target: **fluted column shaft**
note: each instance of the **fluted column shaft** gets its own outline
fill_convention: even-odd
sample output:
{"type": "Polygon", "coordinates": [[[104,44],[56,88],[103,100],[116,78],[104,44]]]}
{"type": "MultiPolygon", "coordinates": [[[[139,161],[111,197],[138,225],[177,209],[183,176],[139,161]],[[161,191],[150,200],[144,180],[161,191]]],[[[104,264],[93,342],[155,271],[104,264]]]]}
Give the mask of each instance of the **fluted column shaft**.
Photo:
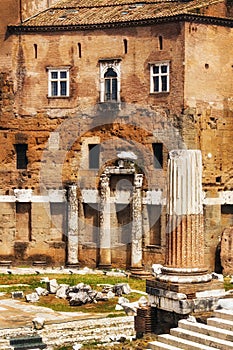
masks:
{"type": "Polygon", "coordinates": [[[179,150],[170,152],[170,156],[168,166],[169,181],[168,182],[168,196],[167,209],[168,215],[166,257],[166,267],[175,268],[182,268],[195,269],[204,267],[204,248],[203,225],[203,209],[201,200],[202,188],[202,165],[201,152],[198,150],[179,150]]]}

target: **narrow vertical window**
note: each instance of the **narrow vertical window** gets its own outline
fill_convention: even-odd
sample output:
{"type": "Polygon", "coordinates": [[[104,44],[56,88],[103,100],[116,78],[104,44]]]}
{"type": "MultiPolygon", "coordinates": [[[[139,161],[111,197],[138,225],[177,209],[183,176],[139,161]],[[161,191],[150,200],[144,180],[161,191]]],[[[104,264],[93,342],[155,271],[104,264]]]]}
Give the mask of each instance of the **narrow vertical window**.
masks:
{"type": "Polygon", "coordinates": [[[162,211],[161,205],[147,205],[149,222],[150,228],[150,245],[161,245],[161,209],[162,211]]]}
{"type": "Polygon", "coordinates": [[[158,37],[159,50],[163,50],[163,37],[161,36],[158,37]]]}
{"type": "Polygon", "coordinates": [[[124,47],[124,53],[127,54],[128,50],[128,43],[127,39],[123,39],[124,47]]]}
{"type": "Polygon", "coordinates": [[[78,43],[78,57],[81,58],[82,56],[82,54],[81,43],[78,43]]]}
{"type": "Polygon", "coordinates": [[[163,144],[161,143],[154,143],[152,144],[153,152],[153,160],[154,168],[157,169],[161,169],[163,166],[163,144]]]}
{"type": "Polygon", "coordinates": [[[89,151],[89,169],[99,169],[99,165],[100,151],[100,145],[98,144],[90,144],[88,145],[89,151]]]}
{"type": "Polygon", "coordinates": [[[63,241],[65,240],[66,228],[66,207],[64,202],[60,203],[54,202],[50,202],[51,225],[50,235],[52,240],[63,241]]]}
{"type": "Polygon", "coordinates": [[[17,169],[26,169],[27,167],[28,161],[27,157],[27,153],[28,145],[26,144],[17,144],[15,145],[16,153],[16,165],[17,169]]]}
{"type": "Polygon", "coordinates": [[[19,241],[27,242],[32,240],[31,233],[31,204],[30,202],[26,203],[22,202],[16,202],[16,240],[19,241]]]}
{"type": "Polygon", "coordinates": [[[38,53],[38,48],[37,44],[34,44],[34,53],[35,59],[37,59],[38,53]]]}

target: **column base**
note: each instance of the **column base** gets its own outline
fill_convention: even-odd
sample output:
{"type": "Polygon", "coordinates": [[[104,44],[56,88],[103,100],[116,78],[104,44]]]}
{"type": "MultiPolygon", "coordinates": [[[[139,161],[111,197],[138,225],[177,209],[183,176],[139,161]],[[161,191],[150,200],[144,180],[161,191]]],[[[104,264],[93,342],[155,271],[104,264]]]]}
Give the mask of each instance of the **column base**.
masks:
{"type": "Polygon", "coordinates": [[[148,271],[146,271],[141,267],[135,267],[131,266],[130,269],[131,277],[136,278],[145,279],[150,277],[151,275],[152,274],[148,271]]]}
{"type": "Polygon", "coordinates": [[[162,267],[162,273],[156,277],[157,280],[162,282],[171,283],[185,284],[194,283],[203,283],[208,282],[212,280],[212,275],[208,273],[206,268],[178,268],[162,267]]]}
{"type": "Polygon", "coordinates": [[[67,261],[66,266],[68,268],[79,268],[80,266],[79,262],[75,263],[68,263],[67,261]]]}
{"type": "Polygon", "coordinates": [[[98,265],[98,269],[105,270],[111,270],[112,269],[112,265],[111,264],[107,264],[101,263],[98,265]]]}

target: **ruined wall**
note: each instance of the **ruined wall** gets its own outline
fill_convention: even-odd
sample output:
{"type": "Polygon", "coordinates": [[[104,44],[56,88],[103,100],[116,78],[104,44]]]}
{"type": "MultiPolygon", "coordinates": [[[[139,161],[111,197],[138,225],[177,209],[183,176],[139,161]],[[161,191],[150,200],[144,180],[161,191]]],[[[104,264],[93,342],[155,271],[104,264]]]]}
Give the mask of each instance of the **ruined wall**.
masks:
{"type": "Polygon", "coordinates": [[[225,223],[221,214],[221,207],[225,204],[232,205],[231,194],[227,199],[220,193],[227,190],[232,192],[232,162],[233,152],[230,146],[233,137],[232,106],[232,48],[230,44],[232,39],[233,33],[231,29],[222,27],[212,26],[197,24],[186,24],[186,46],[185,50],[186,54],[185,79],[185,112],[183,118],[183,135],[186,144],[190,144],[190,139],[193,139],[193,147],[195,146],[202,150],[203,164],[203,188],[206,193],[205,220],[206,244],[206,261],[213,265],[215,254],[225,223]]]}
{"type": "MultiPolygon", "coordinates": [[[[98,196],[99,176],[105,167],[116,162],[117,154],[125,150],[134,152],[138,157],[136,163],[139,172],[144,173],[143,196],[144,246],[150,247],[144,251],[144,260],[161,262],[163,253],[164,236],[160,236],[159,229],[165,231],[165,211],[161,222],[153,229],[158,238],[149,237],[155,220],[149,212],[154,205],[161,205],[166,194],[158,192],[163,188],[166,175],[166,161],[169,150],[182,146],[182,141],[176,128],[178,116],[183,104],[183,65],[183,42],[182,25],[177,24],[101,31],[72,33],[11,36],[8,40],[14,41],[11,58],[12,72],[8,77],[4,76],[2,84],[7,86],[7,78],[11,82],[3,104],[1,126],[6,132],[0,132],[0,138],[4,148],[1,158],[3,166],[0,176],[4,185],[1,190],[2,200],[11,201],[10,210],[14,222],[11,235],[7,224],[2,224],[6,242],[15,242],[9,244],[8,251],[1,246],[0,255],[18,261],[34,261],[40,258],[52,263],[65,263],[67,231],[66,220],[67,212],[65,206],[63,212],[56,211],[51,204],[66,203],[65,197],[53,198],[52,191],[58,193],[71,183],[77,183],[79,188],[79,227],[80,241],[79,256],[81,263],[95,266],[98,261],[98,196]],[[120,93],[121,105],[100,104],[100,59],[119,58],[121,62],[121,89],[120,93]],[[70,98],[48,98],[48,67],[65,67],[70,67],[70,98]],[[163,60],[170,61],[171,73],[170,94],[150,94],[150,63],[163,60]],[[101,144],[100,170],[88,169],[88,143],[101,144]],[[17,169],[16,144],[27,144],[27,169],[17,169]],[[152,145],[157,142],[163,142],[163,168],[155,170],[152,145]],[[163,36],[163,49],[159,47],[159,36],[163,36]],[[25,223],[20,231],[18,223],[21,218],[25,223]],[[28,212],[27,202],[31,203],[31,217],[28,212]],[[92,209],[92,202],[96,208],[92,209]]],[[[120,238],[116,236],[112,241],[115,247],[112,251],[112,262],[114,266],[129,264],[130,259],[126,241],[121,246],[120,238]]],[[[119,219],[119,230],[125,219],[122,213],[120,218],[114,217],[116,226],[119,219]]]]}

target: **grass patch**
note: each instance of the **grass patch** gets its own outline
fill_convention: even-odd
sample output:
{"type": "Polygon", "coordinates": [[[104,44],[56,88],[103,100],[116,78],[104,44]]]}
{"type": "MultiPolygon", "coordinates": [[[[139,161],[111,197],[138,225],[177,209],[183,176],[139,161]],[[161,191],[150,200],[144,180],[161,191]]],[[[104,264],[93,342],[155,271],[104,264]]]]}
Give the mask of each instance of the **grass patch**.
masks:
{"type": "MultiPolygon", "coordinates": [[[[59,284],[67,284],[71,286],[77,285],[77,284],[82,282],[89,285],[94,289],[98,291],[102,291],[102,284],[110,284],[114,285],[118,283],[128,283],[132,289],[134,289],[145,292],[145,281],[137,279],[124,277],[117,277],[95,274],[80,275],[76,274],[71,275],[67,274],[61,275],[62,274],[18,275],[12,275],[0,274],[0,285],[12,285],[12,287],[0,287],[0,292],[6,292],[7,294],[1,298],[11,297],[11,292],[20,290],[27,294],[34,292],[36,287],[46,287],[46,284],[40,282],[43,277],[49,277],[49,279],[56,279],[59,284]],[[13,286],[16,284],[26,284],[29,286],[13,286]]],[[[73,312],[96,313],[104,313],[110,317],[121,316],[126,314],[115,310],[115,306],[118,300],[118,296],[107,301],[100,301],[97,303],[86,304],[82,306],[70,306],[67,300],[57,298],[51,294],[47,296],[41,296],[36,305],[50,308],[59,312],[73,312]]],[[[138,300],[140,298],[140,294],[134,292],[124,296],[131,302],[138,300]]]]}
{"type": "Polygon", "coordinates": [[[232,278],[227,276],[224,278],[224,287],[226,291],[233,289],[233,284],[231,283],[230,282],[232,278]]]}

